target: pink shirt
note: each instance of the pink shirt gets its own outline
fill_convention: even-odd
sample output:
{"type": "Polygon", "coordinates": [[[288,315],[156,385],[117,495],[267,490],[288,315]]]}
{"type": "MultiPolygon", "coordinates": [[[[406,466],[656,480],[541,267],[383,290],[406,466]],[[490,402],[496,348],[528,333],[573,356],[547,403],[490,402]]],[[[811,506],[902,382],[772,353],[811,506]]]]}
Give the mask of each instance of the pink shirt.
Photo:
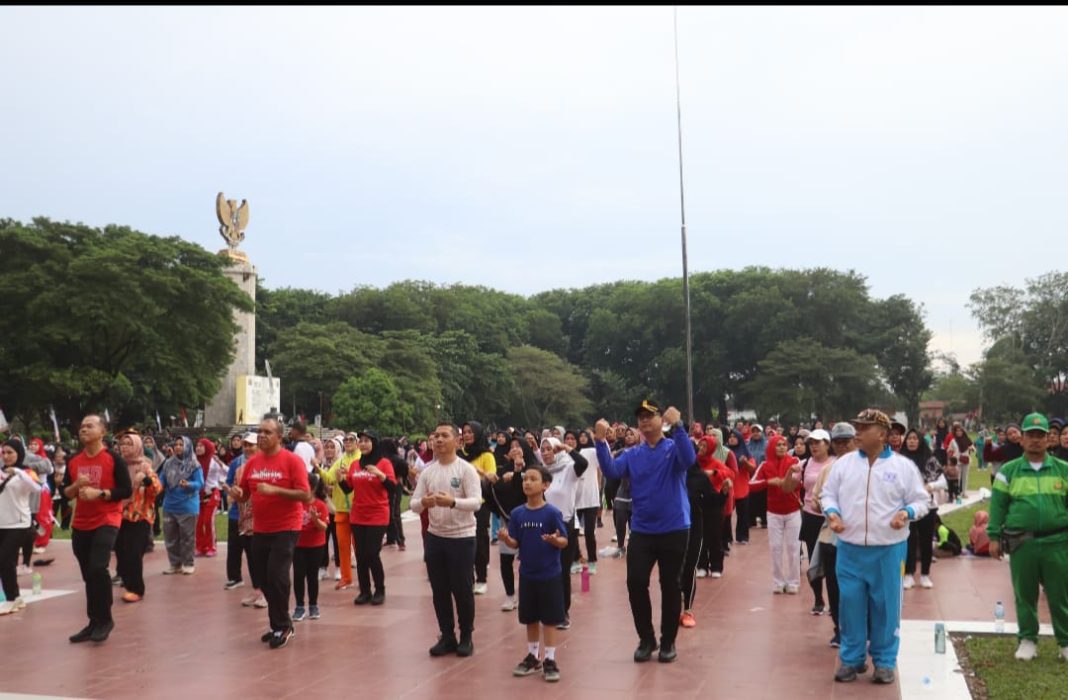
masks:
{"type": "Polygon", "coordinates": [[[824,462],[817,462],[813,459],[809,459],[807,463],[802,462],[803,468],[803,485],[805,492],[804,511],[814,515],[823,515],[818,508],[814,497],[815,487],[821,473],[826,467],[834,462],[834,457],[828,456],[824,462]]]}

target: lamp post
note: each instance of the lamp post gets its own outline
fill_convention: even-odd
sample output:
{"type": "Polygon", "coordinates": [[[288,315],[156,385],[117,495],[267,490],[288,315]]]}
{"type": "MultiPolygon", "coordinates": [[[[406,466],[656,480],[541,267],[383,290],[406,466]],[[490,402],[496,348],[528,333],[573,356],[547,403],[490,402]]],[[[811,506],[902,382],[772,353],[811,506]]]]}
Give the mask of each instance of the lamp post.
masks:
{"type": "Polygon", "coordinates": [[[688,422],[692,424],[694,420],[692,354],[691,304],[688,275],[687,238],[684,192],[680,84],[679,75],[677,7],[674,7],[674,46],[676,89],[677,121],[679,165],[681,234],[684,306],[685,316],[687,415],[688,422]]]}

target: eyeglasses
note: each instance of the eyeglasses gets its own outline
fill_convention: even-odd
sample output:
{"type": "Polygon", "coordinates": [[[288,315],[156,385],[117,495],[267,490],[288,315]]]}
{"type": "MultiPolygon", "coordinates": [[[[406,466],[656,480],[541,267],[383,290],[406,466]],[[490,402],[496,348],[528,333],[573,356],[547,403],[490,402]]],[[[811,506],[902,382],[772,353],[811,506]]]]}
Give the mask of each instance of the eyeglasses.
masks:
{"type": "Polygon", "coordinates": [[[350,442],[355,441],[355,438],[350,437],[346,437],[342,440],[345,442],[350,442]]]}

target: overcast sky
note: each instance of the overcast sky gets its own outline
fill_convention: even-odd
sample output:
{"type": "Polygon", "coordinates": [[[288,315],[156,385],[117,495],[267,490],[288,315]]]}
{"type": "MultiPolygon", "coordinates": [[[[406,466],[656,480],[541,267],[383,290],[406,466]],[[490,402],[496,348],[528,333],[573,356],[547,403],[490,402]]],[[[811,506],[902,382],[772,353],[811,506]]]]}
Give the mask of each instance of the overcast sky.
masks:
{"type": "MultiPolygon", "coordinates": [[[[622,279],[652,280],[681,274],[672,8],[316,8],[312,9],[172,8],[134,9],[0,8],[0,215],[25,220],[41,215],[98,226],[117,223],[222,249],[213,207],[216,193],[250,201],[251,218],[244,247],[269,286],[311,287],[337,294],[358,284],[381,286],[404,279],[473,283],[524,294],[622,279]]],[[[983,345],[965,304],[975,287],[1014,284],[1055,268],[1068,230],[1068,8],[697,8],[683,7],[678,18],[690,269],[829,266],[865,274],[876,297],[903,293],[924,303],[936,350],[953,351],[964,364],[978,359],[983,345]]]]}

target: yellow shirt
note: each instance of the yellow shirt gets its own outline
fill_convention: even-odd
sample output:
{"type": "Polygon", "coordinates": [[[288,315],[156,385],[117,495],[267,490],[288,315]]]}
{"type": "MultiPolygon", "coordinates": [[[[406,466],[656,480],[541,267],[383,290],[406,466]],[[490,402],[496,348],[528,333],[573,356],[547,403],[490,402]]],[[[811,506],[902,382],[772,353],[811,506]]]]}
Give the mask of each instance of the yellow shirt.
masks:
{"type": "Polygon", "coordinates": [[[333,489],[330,496],[336,513],[349,513],[351,509],[351,493],[345,493],[338,485],[338,470],[343,466],[347,469],[351,468],[351,464],[358,463],[361,453],[357,449],[354,454],[345,453],[327,470],[321,473],[325,483],[333,489]]]}

